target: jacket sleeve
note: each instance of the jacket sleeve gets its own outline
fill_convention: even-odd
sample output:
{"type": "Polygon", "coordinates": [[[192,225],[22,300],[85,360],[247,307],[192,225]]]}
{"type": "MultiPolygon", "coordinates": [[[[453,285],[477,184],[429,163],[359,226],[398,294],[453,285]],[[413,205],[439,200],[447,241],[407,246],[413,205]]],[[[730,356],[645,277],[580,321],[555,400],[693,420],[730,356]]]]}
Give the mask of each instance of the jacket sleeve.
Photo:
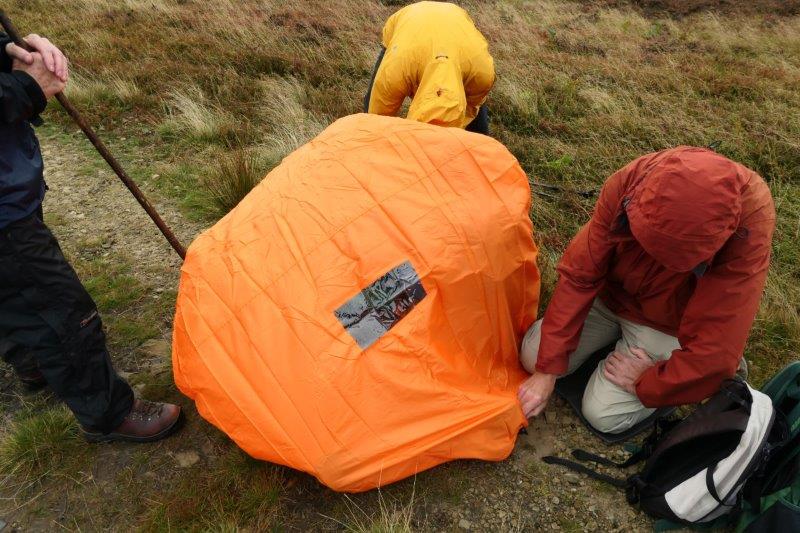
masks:
{"type": "Polygon", "coordinates": [[[594,300],[603,287],[617,240],[613,234],[622,202],[633,179],[655,154],[650,154],[634,161],[611,176],[606,182],[601,192],[591,219],[581,229],[568,246],[558,266],[559,279],[555,290],[544,316],[536,367],[537,372],[560,375],[567,371],[569,357],[577,347],[582,328],[594,300]]]}
{"type": "Polygon", "coordinates": [[[604,186],[590,221],[580,229],[567,248],[557,268],[559,278],[554,292],[544,316],[536,370],[544,373],[560,375],[567,371],[569,355],[576,349],[583,324],[595,298],[603,286],[612,248],[609,237],[612,227],[611,205],[618,203],[620,178],[615,174],[604,186]]]}
{"type": "Polygon", "coordinates": [[[12,71],[12,62],[5,50],[6,46],[10,41],[4,34],[0,34],[0,122],[9,124],[32,119],[45,110],[47,99],[36,81],[26,73],[18,70],[12,71]]]}
{"type": "Polygon", "coordinates": [[[390,116],[397,116],[406,97],[414,93],[409,87],[403,72],[398,68],[397,61],[388,62],[385,58],[376,74],[374,82],[372,87],[368,109],[368,113],[390,116]]]}
{"type": "Polygon", "coordinates": [[[474,58],[471,64],[472,68],[468,75],[464,77],[464,90],[466,97],[468,109],[468,116],[474,118],[477,114],[480,106],[484,104],[495,82],[495,74],[493,58],[488,53],[478,58],[474,58]]]}
{"type": "Polygon", "coordinates": [[[671,358],[647,370],[637,383],[636,392],[641,402],[648,407],[689,404],[699,402],[712,395],[719,389],[723,380],[733,377],[737,369],[752,325],[759,307],[769,265],[772,236],[775,224],[774,208],[771,202],[763,208],[761,220],[746,224],[746,238],[735,234],[715,259],[711,267],[699,280],[682,318],[678,334],[681,349],[673,351],[671,358]]]}
{"type": "Polygon", "coordinates": [[[0,33],[0,72],[6,73],[11,71],[12,63],[10,56],[6,52],[6,46],[13,41],[4,33],[0,33]]]}

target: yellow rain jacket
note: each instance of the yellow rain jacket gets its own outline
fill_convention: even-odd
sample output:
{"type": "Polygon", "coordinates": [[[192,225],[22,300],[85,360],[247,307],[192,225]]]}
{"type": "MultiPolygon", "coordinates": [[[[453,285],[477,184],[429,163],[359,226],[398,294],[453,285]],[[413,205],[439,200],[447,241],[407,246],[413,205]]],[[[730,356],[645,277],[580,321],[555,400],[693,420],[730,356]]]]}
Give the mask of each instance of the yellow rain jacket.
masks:
{"type": "Polygon", "coordinates": [[[368,112],[396,117],[406,97],[414,98],[407,114],[409,119],[438,125],[464,128],[475,118],[494,83],[495,77],[493,60],[488,50],[488,44],[466,11],[459,6],[443,2],[423,1],[404,7],[389,18],[383,29],[383,45],[386,50],[383,60],[375,76],[368,112]]]}

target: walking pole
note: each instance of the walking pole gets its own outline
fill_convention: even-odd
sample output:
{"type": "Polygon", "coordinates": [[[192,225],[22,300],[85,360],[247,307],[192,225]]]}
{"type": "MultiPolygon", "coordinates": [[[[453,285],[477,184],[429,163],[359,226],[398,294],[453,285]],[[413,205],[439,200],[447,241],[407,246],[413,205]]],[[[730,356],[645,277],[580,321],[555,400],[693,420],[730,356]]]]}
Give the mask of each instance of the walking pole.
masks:
{"type": "MultiPolygon", "coordinates": [[[[181,258],[185,260],[186,250],[133,180],[127,174],[84,118],[72,104],[63,92],[55,95],[57,99],[63,107],[132,194],[154,222],[175,251],[181,258]]],[[[6,33],[13,41],[17,45],[30,52],[35,51],[21,37],[16,28],[7,16],[4,10],[0,9],[0,22],[6,33]]]]}

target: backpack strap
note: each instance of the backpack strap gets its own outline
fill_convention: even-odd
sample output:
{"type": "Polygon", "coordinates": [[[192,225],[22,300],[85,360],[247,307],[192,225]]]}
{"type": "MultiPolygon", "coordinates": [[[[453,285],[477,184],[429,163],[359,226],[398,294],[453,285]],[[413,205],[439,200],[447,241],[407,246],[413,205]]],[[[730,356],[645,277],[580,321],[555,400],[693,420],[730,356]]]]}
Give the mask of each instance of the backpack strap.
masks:
{"type": "MultiPolygon", "coordinates": [[[[626,468],[647,459],[651,454],[661,436],[679,424],[680,420],[666,419],[659,419],[656,423],[650,435],[646,437],[641,447],[630,455],[628,459],[622,462],[615,462],[608,459],[581,449],[572,450],[573,457],[580,461],[590,461],[607,466],[619,468],[626,468]]],[[[563,466],[619,488],[625,488],[628,493],[631,489],[631,484],[636,476],[625,480],[613,477],[596,471],[580,463],[555,456],[546,456],[541,459],[547,464],[555,464],[563,466]]]]}
{"type": "Polygon", "coordinates": [[[570,469],[587,475],[592,478],[609,484],[618,488],[626,488],[627,484],[626,480],[613,477],[591,469],[580,463],[554,456],[546,456],[541,459],[547,464],[555,464],[564,466],[570,469]]]}
{"type": "Polygon", "coordinates": [[[644,460],[650,455],[651,451],[644,447],[638,451],[630,455],[629,458],[621,462],[616,462],[595,454],[586,451],[581,449],[576,449],[572,451],[572,456],[581,461],[585,462],[589,461],[606,466],[620,468],[627,468],[644,460]]]}
{"type": "Polygon", "coordinates": [[[709,466],[706,470],[706,485],[707,489],[710,494],[719,504],[724,506],[728,506],[720,497],[718,493],[713,475],[716,470],[718,463],[709,466]]]}

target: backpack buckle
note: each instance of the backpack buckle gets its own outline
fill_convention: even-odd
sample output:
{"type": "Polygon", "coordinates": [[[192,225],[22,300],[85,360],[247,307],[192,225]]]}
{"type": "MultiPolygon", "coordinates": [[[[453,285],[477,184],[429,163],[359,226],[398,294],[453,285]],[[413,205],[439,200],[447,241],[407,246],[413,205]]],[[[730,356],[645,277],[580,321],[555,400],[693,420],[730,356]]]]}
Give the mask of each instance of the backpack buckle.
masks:
{"type": "Polygon", "coordinates": [[[636,505],[640,502],[642,489],[647,485],[643,480],[640,475],[636,474],[629,477],[627,481],[626,494],[627,502],[632,505],[636,505]]]}

